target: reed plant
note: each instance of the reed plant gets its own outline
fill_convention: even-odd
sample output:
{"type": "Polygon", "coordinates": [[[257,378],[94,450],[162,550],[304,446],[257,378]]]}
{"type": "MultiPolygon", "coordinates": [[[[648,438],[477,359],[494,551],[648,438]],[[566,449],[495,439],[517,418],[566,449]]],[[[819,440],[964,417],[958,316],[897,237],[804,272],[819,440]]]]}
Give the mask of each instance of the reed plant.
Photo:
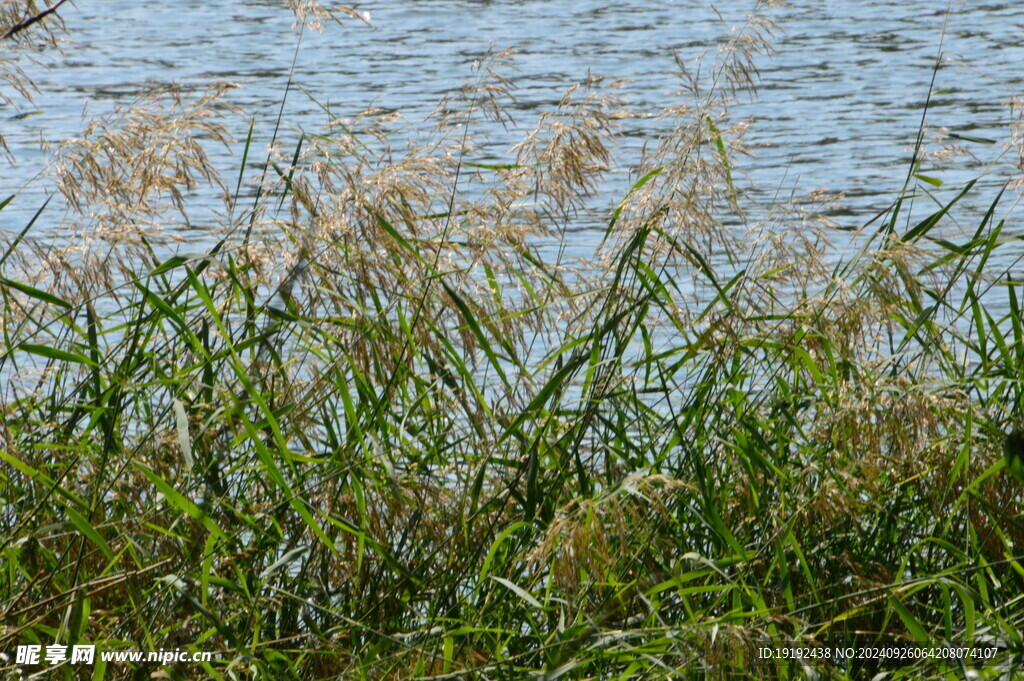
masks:
{"type": "MultiPolygon", "coordinates": [[[[100,649],[215,651],[213,662],[164,666],[96,663],[92,678],[496,679],[863,678],[1012,678],[1021,671],[1024,595],[1022,488],[1003,468],[1004,434],[1021,421],[1024,342],[1018,282],[992,266],[1011,246],[1016,187],[944,186],[920,170],[927,148],[923,125],[903,187],[875,217],[853,228],[825,217],[831,197],[817,195],[757,206],[741,182],[744,122],[732,119],[731,104],[756,89],[756,61],[771,52],[774,26],[764,2],[696,68],[680,57],[677,104],[659,113],[668,131],[646,147],[628,192],[612,201],[594,257],[575,261],[564,247],[598,201],[615,167],[612,145],[630,113],[616,85],[588,75],[530,127],[513,118],[514,55],[498,50],[482,55],[465,87],[439,104],[431,137],[396,145],[388,114],[325,111],[331,123],[287,148],[277,140],[252,178],[253,136],[231,140],[231,85],[216,85],[204,92],[150,91],[52,149],[52,181],[60,196],[19,229],[3,233],[0,466],[0,651],[31,643],[93,643],[100,649]],[[765,659],[761,647],[834,646],[996,647],[998,660],[765,659]],[[175,255],[172,247],[200,183],[215,185],[225,199],[207,251],[175,255]],[[504,164],[480,162],[481,123],[525,131],[504,164]],[[211,143],[239,150],[239,174],[224,179],[208,160],[211,143]],[[42,219],[62,219],[62,240],[34,236],[42,219]]],[[[290,3],[307,26],[326,20],[311,3],[290,3]]],[[[72,679],[77,669],[66,665],[49,673],[72,679]]]]}

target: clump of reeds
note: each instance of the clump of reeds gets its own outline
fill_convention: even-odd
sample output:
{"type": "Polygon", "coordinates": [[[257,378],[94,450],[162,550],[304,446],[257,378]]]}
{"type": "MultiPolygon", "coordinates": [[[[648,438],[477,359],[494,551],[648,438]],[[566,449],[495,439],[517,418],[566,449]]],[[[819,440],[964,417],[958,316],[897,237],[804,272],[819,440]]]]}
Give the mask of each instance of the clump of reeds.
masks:
{"type": "MultiPolygon", "coordinates": [[[[835,258],[836,224],[820,213],[835,197],[817,194],[762,210],[747,198],[738,171],[746,124],[730,117],[731,99],[751,93],[775,27],[758,3],[746,26],[724,40],[709,69],[679,64],[680,102],[663,112],[672,131],[648,147],[629,193],[612,201],[600,250],[587,262],[546,258],[537,241],[559,244],[592,207],[614,162],[609,150],[628,111],[616,85],[589,75],[524,133],[506,165],[474,160],[479,121],[523,129],[510,115],[512,53],[484,54],[466,87],[439,105],[433,137],[396,148],[386,114],[332,115],[326,131],[271,148],[249,199],[214,173],[203,145],[228,143],[228,85],[189,97],[175,90],[150,93],[55,148],[55,183],[64,193],[77,239],[60,245],[33,238],[32,224],[4,239],[2,375],[10,377],[1,402],[0,643],[91,642],[102,648],[215,650],[219,660],[197,668],[97,668],[97,675],[325,678],[804,678],[802,663],[756,656],[766,641],[858,645],[894,642],[1021,645],[1021,489],[999,470],[1003,428],[1022,417],[1020,375],[1024,344],[1017,290],[985,267],[1004,244],[999,196],[963,243],[936,236],[973,182],[904,229],[914,186],[859,231],[847,256],[835,258]],[[188,222],[190,189],[209,182],[228,195],[214,245],[203,255],[170,255],[154,238],[188,222]]],[[[814,672],[825,678],[861,678],[884,669],[907,678],[947,678],[937,659],[900,668],[863,660],[844,666],[818,660],[814,672]]],[[[289,3],[306,24],[326,19],[307,3],[289,3]]]]}

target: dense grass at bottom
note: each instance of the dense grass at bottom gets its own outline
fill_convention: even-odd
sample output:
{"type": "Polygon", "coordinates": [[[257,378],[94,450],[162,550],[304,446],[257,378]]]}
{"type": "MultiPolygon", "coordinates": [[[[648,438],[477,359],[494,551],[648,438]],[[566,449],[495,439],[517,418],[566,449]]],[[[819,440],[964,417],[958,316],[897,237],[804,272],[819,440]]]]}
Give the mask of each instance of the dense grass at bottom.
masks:
{"type": "MultiPolygon", "coordinates": [[[[574,266],[558,248],[545,260],[535,241],[562,243],[608,170],[619,102],[589,78],[546,114],[503,166],[475,162],[468,132],[475,116],[503,124],[501,53],[483,61],[476,84],[442,107],[439,141],[393,153],[385,120],[333,121],[328,133],[303,136],[293,154],[270,153],[250,209],[240,199],[252,129],[217,244],[202,256],[163,256],[147,226],[163,224],[160,199],[182,208],[196,177],[212,178],[199,141],[228,142],[214,115],[227,85],[188,101],[177,92],[147,97],[59,147],[57,179],[69,205],[69,233],[88,236],[64,248],[32,241],[34,219],[3,246],[0,472],[0,652],[31,644],[95,644],[100,650],[212,650],[215,660],[198,664],[96,664],[92,678],[475,679],[868,679],[1012,678],[1021,673],[1024,595],[1022,488],[1002,462],[1005,435],[1023,422],[1024,333],[1018,285],[993,266],[1014,245],[1003,193],[969,183],[949,191],[920,172],[920,136],[907,185],[877,217],[847,232],[800,205],[773,205],[762,222],[750,220],[733,174],[743,126],[729,124],[728,99],[754,83],[750,58],[773,25],[754,18],[722,47],[709,93],[679,65],[694,102],[665,111],[676,127],[643,157],[634,187],[616,202],[594,260],[574,266]],[[835,658],[849,650],[977,650],[982,660],[835,658]],[[763,654],[787,646],[817,646],[813,658],[763,654]]],[[[72,679],[80,668],[24,668],[72,679]]],[[[22,673],[5,661],[4,677],[22,673]]]]}
{"type": "MultiPolygon", "coordinates": [[[[483,305],[438,273],[419,300],[379,296],[378,306],[343,318],[312,318],[291,298],[287,309],[257,306],[246,272],[228,255],[218,277],[200,263],[171,259],[137,280],[125,306],[108,317],[9,279],[4,300],[46,323],[48,343],[21,343],[2,368],[13,374],[28,357],[45,359],[45,388],[4,403],[2,587],[4,644],[91,642],[104,649],[181,647],[218,653],[201,676],[304,678],[732,678],[804,678],[806,665],[826,678],[867,678],[884,669],[894,678],[958,678],[958,669],[934,659],[909,662],[761,659],[760,648],[800,642],[837,646],[999,646],[1003,664],[1021,653],[1021,486],[1001,470],[1002,429],[1018,414],[1024,343],[1015,284],[986,292],[1005,296],[1009,314],[994,319],[981,301],[984,264],[998,247],[1000,228],[989,215],[967,242],[946,247],[927,267],[958,275],[938,290],[911,273],[900,256],[928,233],[932,216],[904,235],[884,226],[872,237],[880,248],[844,264],[832,287],[772,299],[769,275],[749,270],[719,281],[698,251],[648,222],[621,243],[605,285],[591,290],[582,323],[566,331],[544,351],[518,355],[519,319],[483,316],[483,305]],[[684,255],[715,292],[701,315],[686,319],[676,302],[680,281],[653,259],[672,250],[684,255]],[[432,295],[450,316],[433,318],[432,295]]],[[[395,234],[397,255],[416,260],[422,254],[395,234]]],[[[178,664],[167,673],[192,679],[197,669],[178,664]]],[[[504,295],[495,276],[486,295],[504,295]]]]}

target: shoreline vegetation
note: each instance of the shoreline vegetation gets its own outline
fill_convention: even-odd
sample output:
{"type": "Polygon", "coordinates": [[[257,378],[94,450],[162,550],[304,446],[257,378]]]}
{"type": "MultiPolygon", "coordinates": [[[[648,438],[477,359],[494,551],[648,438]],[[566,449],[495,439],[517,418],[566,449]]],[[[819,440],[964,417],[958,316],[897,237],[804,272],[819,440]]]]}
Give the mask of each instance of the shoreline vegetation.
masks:
{"type": "MultiPolygon", "coordinates": [[[[877,216],[852,230],[824,216],[837,198],[817,195],[756,207],[742,185],[743,122],[730,119],[730,102],[757,90],[756,61],[772,53],[771,3],[757,2],[746,22],[698,61],[678,59],[679,105],[659,113],[674,129],[647,146],[628,194],[615,198],[596,257],[582,264],[564,253],[571,231],[613,167],[611,147],[628,111],[614,84],[589,75],[539,118],[502,165],[478,163],[473,140],[481,122],[509,124],[514,54],[494,49],[480,58],[467,85],[437,106],[433,139],[420,143],[393,138],[384,112],[338,117],[288,150],[274,143],[255,177],[248,170],[263,152],[228,134],[232,84],[215,84],[203,92],[151,91],[50,148],[53,192],[31,221],[0,233],[2,425],[0,435],[0,652],[29,644],[92,644],[103,650],[183,650],[215,653],[204,663],[95,665],[91,678],[498,679],[855,679],[1010,679],[1024,659],[1024,489],[1003,467],[1004,437],[1023,420],[1024,335],[1018,283],[990,264],[1020,239],[1009,212],[1019,199],[1023,145],[1019,103],[1011,103],[1014,181],[989,196],[973,181],[951,187],[921,171],[925,158],[941,158],[922,121],[902,191],[877,216]],[[201,182],[219,187],[225,201],[213,248],[200,256],[163,255],[159,235],[188,224],[189,197],[201,182]],[[764,657],[761,648],[816,645],[837,648],[999,649],[992,660],[764,657]],[[211,144],[240,150],[239,175],[222,178],[207,160],[211,144]],[[34,230],[57,221],[66,237],[59,243],[35,239],[34,230]],[[978,214],[963,206],[966,195],[990,207],[978,214]]],[[[16,59],[61,40],[60,6],[4,0],[1,13],[0,96],[28,97],[33,89],[16,59]]],[[[368,16],[288,1],[304,31],[368,16]]],[[[9,658],[0,677],[22,678],[9,658]]]]}

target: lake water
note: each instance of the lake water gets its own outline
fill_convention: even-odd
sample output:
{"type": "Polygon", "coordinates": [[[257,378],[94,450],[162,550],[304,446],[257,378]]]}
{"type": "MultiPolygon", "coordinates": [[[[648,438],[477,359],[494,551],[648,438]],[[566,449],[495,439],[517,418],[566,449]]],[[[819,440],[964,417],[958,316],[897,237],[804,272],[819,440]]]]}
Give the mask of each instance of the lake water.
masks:
{"type": "MultiPolygon", "coordinates": [[[[742,159],[742,169],[764,196],[822,189],[848,192],[839,220],[855,227],[886,206],[902,186],[942,36],[943,60],[927,125],[997,141],[995,146],[967,145],[979,159],[936,174],[948,182],[967,178],[1004,152],[1012,116],[1005,102],[1024,91],[1024,6],[1007,2],[882,2],[874,0],[812,0],[766,11],[780,25],[774,57],[760,59],[761,85],[757,99],[737,103],[734,115],[755,121],[747,138],[757,157],[742,159]]],[[[714,12],[704,0],[636,0],[627,4],[588,0],[389,0],[355,5],[371,15],[372,29],[355,20],[304,34],[295,69],[295,84],[348,117],[370,104],[402,112],[412,132],[432,126],[423,120],[439,99],[469,77],[472,62],[490,45],[517,48],[516,117],[524,128],[588,72],[633,81],[624,91],[632,108],[650,113],[674,102],[673,51],[686,61],[705,51],[713,55],[716,39],[740,23],[752,3],[723,0],[714,12]]],[[[49,68],[28,67],[41,92],[34,103],[0,108],[0,123],[19,165],[0,169],[5,195],[18,191],[18,198],[0,214],[0,226],[19,231],[50,187],[44,178],[20,187],[45,166],[38,139],[56,141],[74,135],[83,125],[83,111],[95,116],[129,100],[141,84],[177,82],[191,87],[222,79],[242,84],[230,100],[255,116],[257,149],[269,142],[299,37],[284,3],[267,0],[186,0],[170,3],[141,3],[134,0],[81,1],[61,9],[71,40],[64,55],[48,56],[49,68]]],[[[300,126],[315,131],[325,120],[319,106],[300,90],[292,90],[285,105],[283,141],[294,146],[300,126]]],[[[624,187],[639,146],[654,133],[649,122],[628,120],[616,154],[624,187]]],[[[236,177],[241,144],[215,161],[227,177],[236,177]]],[[[999,167],[984,180],[993,190],[978,192],[978,203],[990,200],[1007,169],[999,167]]],[[[54,203],[40,225],[41,234],[61,223],[62,208],[54,203]]],[[[495,149],[507,149],[518,137],[494,129],[495,149]]],[[[248,120],[231,119],[232,133],[244,139],[248,120]]],[[[189,240],[202,239],[202,232],[190,231],[189,240]]],[[[601,199],[612,204],[622,193],[601,199]]]]}

